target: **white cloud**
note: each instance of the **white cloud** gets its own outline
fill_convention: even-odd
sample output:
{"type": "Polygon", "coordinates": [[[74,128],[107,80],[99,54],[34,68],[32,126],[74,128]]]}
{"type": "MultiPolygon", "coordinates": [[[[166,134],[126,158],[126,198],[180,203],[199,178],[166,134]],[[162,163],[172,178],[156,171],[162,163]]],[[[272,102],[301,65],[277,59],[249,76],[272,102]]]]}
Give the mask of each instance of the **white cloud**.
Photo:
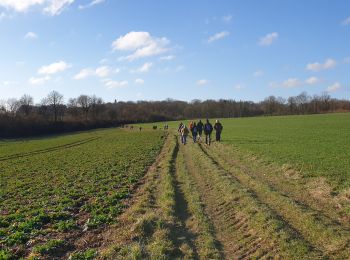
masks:
{"type": "Polygon", "coordinates": [[[153,63],[148,62],[146,63],[145,63],[140,67],[135,70],[132,70],[129,72],[134,73],[144,73],[149,72],[150,69],[153,65],[153,63]]]}
{"type": "Polygon", "coordinates": [[[40,69],[39,67],[38,73],[41,74],[55,74],[59,72],[62,72],[66,70],[72,66],[63,61],[58,61],[60,62],[53,63],[49,65],[43,66],[40,69]]]}
{"type": "Polygon", "coordinates": [[[66,7],[70,5],[75,1],[73,0],[0,0],[0,6],[1,6],[7,9],[11,9],[17,12],[26,12],[33,7],[38,6],[43,7],[43,12],[44,12],[50,15],[57,15],[61,13],[64,9],[66,7]]]}
{"type": "Polygon", "coordinates": [[[342,24],[346,26],[346,25],[350,25],[350,17],[346,18],[343,22],[342,20],[342,24]]]}
{"type": "Polygon", "coordinates": [[[33,40],[38,38],[38,35],[36,33],[32,32],[27,32],[25,36],[23,37],[26,39],[33,40]]]}
{"type": "Polygon", "coordinates": [[[206,79],[201,79],[199,80],[195,83],[199,86],[205,85],[209,83],[210,82],[206,79]]]}
{"type": "Polygon", "coordinates": [[[253,73],[254,78],[255,77],[260,77],[264,75],[264,74],[263,70],[260,69],[256,71],[253,73]]]}
{"type": "Polygon", "coordinates": [[[238,84],[233,87],[237,90],[240,90],[245,88],[245,86],[241,84],[238,84]]]}
{"type": "Polygon", "coordinates": [[[95,71],[96,76],[101,77],[105,77],[109,76],[112,72],[110,68],[106,66],[100,66],[102,67],[98,67],[95,71]]]}
{"type": "Polygon", "coordinates": [[[41,5],[47,1],[48,0],[0,0],[0,6],[4,7],[8,9],[13,9],[18,12],[25,12],[31,7],[37,5],[41,5]]]}
{"type": "Polygon", "coordinates": [[[334,60],[329,58],[324,63],[314,62],[316,63],[311,63],[307,64],[307,65],[306,69],[312,71],[317,72],[323,70],[327,70],[333,68],[337,65],[337,62],[334,60]]]}
{"type": "Polygon", "coordinates": [[[307,84],[310,85],[314,85],[318,84],[322,82],[319,78],[315,77],[311,77],[305,80],[306,85],[307,84]]]}
{"type": "Polygon", "coordinates": [[[230,35],[231,34],[227,31],[221,31],[223,32],[216,33],[216,34],[209,37],[208,39],[208,43],[210,43],[224,38],[230,35]]]}
{"type": "Polygon", "coordinates": [[[0,12],[0,21],[6,19],[7,18],[9,18],[12,17],[4,12],[0,12]]]}
{"type": "Polygon", "coordinates": [[[3,85],[5,86],[9,86],[16,85],[19,83],[15,81],[3,81],[3,85]]]}
{"type": "Polygon", "coordinates": [[[335,82],[335,83],[327,88],[327,92],[335,92],[339,90],[340,88],[341,90],[341,84],[339,82],[335,82]]]}
{"type": "Polygon", "coordinates": [[[59,15],[64,9],[65,8],[70,5],[75,1],[73,0],[51,0],[50,2],[49,0],[49,5],[44,8],[43,11],[48,14],[53,16],[55,15],[59,15]]]}
{"type": "Polygon", "coordinates": [[[160,38],[152,37],[149,32],[136,32],[132,31],[123,36],[121,36],[112,43],[112,47],[113,51],[119,50],[120,51],[133,51],[133,54],[121,58],[122,60],[125,59],[130,61],[141,58],[155,56],[165,53],[169,50],[168,46],[171,42],[165,37],[160,38]]]}
{"type": "Polygon", "coordinates": [[[259,44],[259,45],[264,46],[269,46],[276,40],[277,40],[279,36],[277,32],[274,32],[270,33],[261,38],[260,37],[259,44]]]}
{"type": "Polygon", "coordinates": [[[84,68],[86,69],[83,69],[77,74],[72,78],[78,80],[84,79],[95,74],[95,71],[89,68],[84,68]]]}
{"type": "Polygon", "coordinates": [[[119,81],[107,80],[106,82],[105,80],[105,85],[108,89],[119,88],[125,87],[128,86],[128,81],[119,81]]]}
{"type": "Polygon", "coordinates": [[[176,67],[175,71],[178,72],[179,72],[185,69],[186,68],[182,65],[180,65],[176,67]]]}
{"type": "Polygon", "coordinates": [[[31,85],[41,85],[50,80],[51,78],[48,76],[44,76],[46,77],[32,77],[28,80],[31,85]]]}
{"type": "Polygon", "coordinates": [[[144,80],[140,78],[136,79],[135,80],[135,84],[141,85],[144,84],[144,80]]]}
{"type": "Polygon", "coordinates": [[[295,78],[290,78],[282,82],[282,87],[285,88],[292,88],[300,86],[302,83],[299,79],[295,78]]]}
{"type": "Polygon", "coordinates": [[[223,16],[222,19],[223,22],[227,23],[231,22],[231,21],[233,17],[232,15],[225,15],[227,16],[223,16]]]}
{"type": "Polygon", "coordinates": [[[85,5],[79,5],[79,7],[77,7],[81,10],[92,7],[94,6],[105,2],[105,0],[94,0],[89,3],[85,5]]]}
{"type": "Polygon", "coordinates": [[[169,55],[167,56],[163,56],[158,59],[165,61],[169,61],[175,59],[175,56],[173,55],[169,55]]]}

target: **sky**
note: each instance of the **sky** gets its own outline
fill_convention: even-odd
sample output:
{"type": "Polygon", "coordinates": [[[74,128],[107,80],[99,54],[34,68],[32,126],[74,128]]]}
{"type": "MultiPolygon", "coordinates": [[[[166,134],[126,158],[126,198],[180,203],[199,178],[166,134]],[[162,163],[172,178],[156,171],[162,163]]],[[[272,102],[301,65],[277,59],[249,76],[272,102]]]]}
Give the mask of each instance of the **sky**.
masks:
{"type": "Polygon", "coordinates": [[[196,99],[229,99],[259,101],[271,95],[287,98],[305,91],[311,95],[327,93],[336,98],[350,99],[350,0],[309,0],[305,1],[285,0],[179,0],[175,1],[155,0],[0,0],[0,100],[20,97],[24,94],[32,95],[37,104],[53,89],[64,95],[65,100],[83,94],[100,96],[106,101],[164,100],[168,98],[189,101],[196,99]]]}

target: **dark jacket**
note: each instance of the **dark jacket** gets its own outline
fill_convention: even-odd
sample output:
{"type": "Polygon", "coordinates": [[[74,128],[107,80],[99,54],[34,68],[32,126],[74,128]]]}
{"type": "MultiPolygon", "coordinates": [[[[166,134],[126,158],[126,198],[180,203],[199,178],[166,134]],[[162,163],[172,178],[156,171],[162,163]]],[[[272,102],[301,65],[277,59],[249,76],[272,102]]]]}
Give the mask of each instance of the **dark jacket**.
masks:
{"type": "Polygon", "coordinates": [[[203,123],[202,122],[198,122],[197,127],[198,132],[202,132],[203,130],[203,123]]]}
{"type": "Polygon", "coordinates": [[[207,136],[207,134],[211,134],[213,130],[213,126],[209,123],[206,123],[204,126],[204,132],[207,136]]]}
{"type": "Polygon", "coordinates": [[[215,123],[214,128],[216,131],[217,132],[222,132],[223,128],[222,124],[219,122],[217,123],[215,123]]]}

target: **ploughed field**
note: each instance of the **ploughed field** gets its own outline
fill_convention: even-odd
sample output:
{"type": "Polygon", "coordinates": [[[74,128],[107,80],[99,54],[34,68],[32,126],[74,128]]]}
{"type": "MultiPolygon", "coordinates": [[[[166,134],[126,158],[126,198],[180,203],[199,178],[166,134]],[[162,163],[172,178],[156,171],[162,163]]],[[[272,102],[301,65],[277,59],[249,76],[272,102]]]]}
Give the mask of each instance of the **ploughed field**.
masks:
{"type": "Polygon", "coordinates": [[[0,230],[1,256],[32,256],[37,258],[104,259],[154,259],[175,258],[198,259],[249,259],[253,258],[322,259],[350,259],[350,128],[350,114],[331,114],[326,115],[223,119],[222,143],[214,142],[209,147],[201,141],[194,144],[189,137],[186,145],[181,144],[176,128],[179,122],[169,122],[169,130],[162,130],[164,123],[144,124],[140,133],[137,126],[131,129],[93,131],[80,134],[34,140],[0,142],[1,215],[0,230]],[[153,125],[158,125],[158,130],[151,130],[153,125]]]}

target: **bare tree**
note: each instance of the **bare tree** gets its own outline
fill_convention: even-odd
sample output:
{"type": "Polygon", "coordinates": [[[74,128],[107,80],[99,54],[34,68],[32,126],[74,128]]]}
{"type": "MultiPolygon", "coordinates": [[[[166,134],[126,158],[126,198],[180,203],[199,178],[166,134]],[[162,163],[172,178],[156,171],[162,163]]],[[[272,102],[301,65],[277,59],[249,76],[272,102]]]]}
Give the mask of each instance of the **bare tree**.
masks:
{"type": "Polygon", "coordinates": [[[63,104],[63,95],[56,91],[53,91],[49,93],[45,100],[43,100],[45,103],[53,109],[54,117],[54,121],[57,122],[58,118],[59,110],[60,108],[63,104]]]}
{"type": "Polygon", "coordinates": [[[33,97],[32,97],[29,95],[26,94],[22,96],[19,101],[20,108],[20,112],[21,111],[27,116],[30,112],[34,103],[33,97]]]}
{"type": "Polygon", "coordinates": [[[20,104],[18,100],[14,98],[11,98],[7,100],[7,109],[12,116],[14,116],[18,110],[20,106],[20,104]]]}
{"type": "Polygon", "coordinates": [[[76,102],[78,107],[80,107],[82,109],[83,113],[85,116],[85,120],[89,119],[88,118],[88,113],[90,109],[91,103],[91,98],[89,96],[85,95],[81,95],[77,98],[76,102]]]}

